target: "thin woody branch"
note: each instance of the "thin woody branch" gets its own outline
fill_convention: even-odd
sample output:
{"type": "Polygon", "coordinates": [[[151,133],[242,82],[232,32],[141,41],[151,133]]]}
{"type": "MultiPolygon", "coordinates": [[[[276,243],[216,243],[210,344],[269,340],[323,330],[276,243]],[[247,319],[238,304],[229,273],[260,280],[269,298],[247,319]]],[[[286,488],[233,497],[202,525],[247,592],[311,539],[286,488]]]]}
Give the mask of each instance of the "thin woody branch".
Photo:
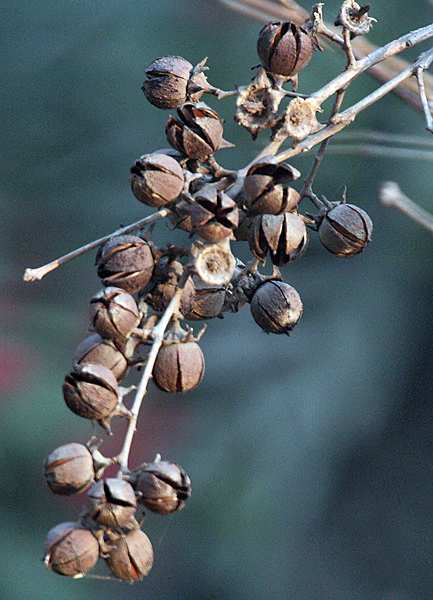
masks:
{"type": "Polygon", "coordinates": [[[379,198],[383,205],[396,208],[408,217],[426,229],[431,233],[433,233],[433,215],[421,207],[404,194],[396,182],[388,181],[382,184],[379,191],[379,198]]]}

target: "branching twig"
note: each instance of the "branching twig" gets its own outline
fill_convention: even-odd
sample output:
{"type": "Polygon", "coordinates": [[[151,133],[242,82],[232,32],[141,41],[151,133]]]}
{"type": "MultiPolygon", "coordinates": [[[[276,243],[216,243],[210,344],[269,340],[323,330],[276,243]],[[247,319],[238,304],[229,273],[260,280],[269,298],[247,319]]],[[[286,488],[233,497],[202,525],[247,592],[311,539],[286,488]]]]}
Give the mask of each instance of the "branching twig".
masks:
{"type": "Polygon", "coordinates": [[[433,215],[418,205],[404,194],[403,193],[396,182],[387,181],[383,183],[379,191],[379,198],[382,203],[387,206],[393,206],[402,212],[407,216],[422,226],[430,232],[433,233],[433,215]]]}
{"type": "Polygon", "coordinates": [[[179,281],[178,287],[173,297],[157,325],[152,329],[153,341],[140,382],[137,388],[135,398],[131,409],[132,417],[129,421],[127,430],[123,446],[116,460],[120,466],[119,476],[128,472],[128,462],[129,454],[134,434],[136,430],[136,424],[142,402],[147,390],[147,386],[152,374],[155,361],[159,350],[162,344],[165,332],[173,314],[177,312],[182,291],[191,272],[186,269],[179,281]]]}
{"type": "Polygon", "coordinates": [[[425,89],[424,80],[424,68],[420,66],[416,70],[416,76],[418,84],[420,97],[421,99],[426,121],[427,126],[426,127],[427,130],[433,133],[433,119],[430,108],[428,102],[425,89]]]}
{"type": "Polygon", "coordinates": [[[41,280],[47,274],[62,265],[95,248],[100,246],[114,236],[126,234],[141,228],[145,225],[153,223],[169,214],[169,209],[164,208],[149,216],[127,226],[121,228],[110,234],[89,243],[38,268],[26,268],[23,278],[24,282],[31,282],[41,280]]]}

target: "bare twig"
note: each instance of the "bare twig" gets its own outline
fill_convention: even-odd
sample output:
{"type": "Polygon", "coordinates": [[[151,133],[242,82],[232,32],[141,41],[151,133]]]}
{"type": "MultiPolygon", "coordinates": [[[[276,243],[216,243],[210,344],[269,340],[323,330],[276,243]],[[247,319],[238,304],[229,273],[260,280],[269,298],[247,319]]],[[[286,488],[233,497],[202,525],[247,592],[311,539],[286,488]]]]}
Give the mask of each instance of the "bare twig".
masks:
{"type": "Polygon", "coordinates": [[[24,282],[31,282],[41,280],[47,274],[62,265],[93,249],[98,247],[107,241],[113,236],[126,234],[141,228],[145,225],[153,223],[169,214],[169,209],[164,208],[143,219],[121,228],[103,237],[89,243],[38,268],[26,268],[23,278],[24,282]]]}
{"type": "MultiPolygon", "coordinates": [[[[410,77],[417,68],[427,56],[433,55],[433,49],[426,53],[424,53],[414,64],[410,66],[396,77],[379,88],[348,109],[334,116],[333,122],[317,133],[310,135],[296,146],[281,153],[276,156],[277,160],[280,162],[300,153],[308,151],[314,146],[333,135],[351,123],[356,118],[357,114],[387,94],[404,79],[410,77]]],[[[266,147],[262,154],[267,151],[266,147]]]]}
{"type": "Polygon", "coordinates": [[[416,70],[416,76],[418,84],[420,96],[427,124],[426,129],[433,133],[433,119],[430,108],[428,102],[425,89],[424,80],[424,68],[420,66],[416,70]]]}
{"type": "Polygon", "coordinates": [[[136,429],[136,424],[143,399],[146,393],[148,383],[151,377],[156,358],[163,341],[165,332],[173,315],[178,310],[182,291],[190,274],[188,270],[186,269],[179,281],[178,287],[173,297],[157,325],[152,330],[153,341],[140,382],[137,388],[133,404],[131,408],[132,417],[129,421],[122,449],[116,459],[120,467],[119,476],[128,472],[128,460],[132,442],[136,429]]]}
{"type": "Polygon", "coordinates": [[[422,226],[430,232],[433,233],[433,215],[418,205],[403,193],[396,182],[387,181],[383,183],[379,191],[379,198],[382,203],[387,206],[393,206],[402,212],[407,216],[422,226]]]}

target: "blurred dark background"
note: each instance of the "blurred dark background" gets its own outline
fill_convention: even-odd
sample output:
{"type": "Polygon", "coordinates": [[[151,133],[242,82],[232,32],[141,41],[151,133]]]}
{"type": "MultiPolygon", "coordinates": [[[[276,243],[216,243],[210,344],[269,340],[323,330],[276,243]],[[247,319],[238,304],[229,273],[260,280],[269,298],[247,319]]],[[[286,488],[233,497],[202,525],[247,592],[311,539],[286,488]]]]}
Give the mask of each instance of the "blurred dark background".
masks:
{"type": "MultiPolygon", "coordinates": [[[[150,384],[133,447],[133,463],[151,459],[156,452],[183,465],[193,481],[193,495],[184,511],[171,517],[149,516],[144,526],[155,547],[155,564],[148,578],[133,586],[103,579],[68,580],[45,569],[41,561],[45,533],[58,522],[74,520],[84,499],[53,497],[43,479],[41,465],[48,451],[65,442],[84,441],[99,431],[67,410],[60,389],[75,348],[86,335],[88,300],[100,287],[93,264],[94,252],[77,259],[32,285],[20,281],[25,267],[36,266],[147,214],[128,189],[129,165],[140,155],[167,146],[164,129],[168,114],[145,103],[141,88],[146,66],[159,55],[180,54],[195,64],[208,55],[209,81],[226,90],[248,82],[257,59],[255,45],[260,24],[224,9],[216,0],[121,1],[7,1],[1,8],[2,81],[1,210],[2,342],[0,348],[1,437],[2,469],[0,566],[2,597],[12,600],[75,598],[186,600],[240,600],[282,598],[293,600],[431,600],[433,593],[433,542],[432,263],[433,237],[411,221],[379,203],[376,190],[382,180],[396,180],[412,198],[431,210],[431,154],[411,152],[412,137],[428,145],[424,119],[390,95],[360,115],[347,132],[356,145],[358,133],[400,134],[409,142],[398,155],[366,155],[361,150],[338,154],[332,144],[316,179],[316,193],[340,199],[343,184],[348,186],[348,200],[368,210],[374,222],[374,240],[363,254],[346,261],[327,254],[313,234],[305,257],[284,269],[283,278],[298,289],[304,301],[304,315],[291,337],[267,336],[255,325],[248,308],[210,323],[201,343],[207,363],[204,381],[194,392],[179,396],[165,395],[150,384]]],[[[432,20],[431,3],[376,0],[370,13],[378,19],[369,38],[379,45],[432,20]]],[[[234,99],[206,99],[226,120],[226,137],[237,149],[220,151],[219,160],[227,168],[238,168],[250,161],[269,138],[263,133],[256,142],[232,120],[234,99]]],[[[340,52],[318,53],[300,79],[300,91],[309,93],[336,75],[345,65],[340,52]]],[[[347,95],[346,107],[377,86],[368,76],[361,76],[347,95]]],[[[101,447],[105,454],[117,453],[124,424],[114,422],[114,438],[101,447]]],[[[313,159],[309,154],[292,162],[305,176],[313,159]]],[[[327,20],[333,21],[340,3],[331,0],[323,7],[327,20]]],[[[163,222],[156,229],[157,239],[168,241],[174,235],[163,222]]],[[[410,59],[429,46],[411,49],[410,59]]],[[[95,574],[108,575],[98,564],[95,574]]],[[[246,249],[234,250],[246,259],[246,249]]]]}

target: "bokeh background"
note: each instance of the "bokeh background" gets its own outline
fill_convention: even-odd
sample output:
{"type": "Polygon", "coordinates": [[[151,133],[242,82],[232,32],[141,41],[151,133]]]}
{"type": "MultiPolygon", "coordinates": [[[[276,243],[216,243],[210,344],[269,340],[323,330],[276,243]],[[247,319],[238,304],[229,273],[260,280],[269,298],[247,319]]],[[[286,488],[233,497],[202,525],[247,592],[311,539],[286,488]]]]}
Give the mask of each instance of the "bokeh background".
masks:
{"type": "MultiPolygon", "coordinates": [[[[0,375],[1,463],[0,589],[7,600],[75,599],[242,600],[284,598],[292,600],[431,600],[433,593],[433,542],[432,261],[433,237],[408,219],[379,203],[376,190],[382,180],[397,180],[405,192],[428,209],[432,207],[431,141],[422,117],[390,95],[360,115],[344,136],[354,145],[368,132],[403,136],[404,144],[343,149],[332,143],[316,180],[316,192],[337,200],[346,184],[349,200],[369,211],[375,226],[373,243],[363,254],[346,261],[327,254],[313,234],[305,257],[283,270],[284,279],[300,290],[305,314],[291,337],[267,336],[255,325],[248,308],[210,323],[201,344],[206,358],[206,375],[198,389],[184,396],[165,395],[150,385],[133,448],[133,463],[151,459],[156,452],[184,466],[193,481],[193,495],[185,510],[171,518],[149,515],[144,527],[155,547],[155,565],[147,579],[133,586],[103,579],[68,580],[45,570],[41,561],[43,540],[51,526],[75,518],[84,499],[54,497],[44,483],[41,465],[47,453],[61,443],[86,440],[99,431],[67,410],[60,389],[76,346],[86,336],[88,300],[100,287],[93,265],[94,252],[82,257],[33,284],[21,283],[24,267],[38,265],[145,215],[147,210],[134,199],[128,185],[129,165],[140,155],[167,146],[163,130],[168,114],[146,104],[140,88],[146,66],[159,55],[181,54],[195,64],[209,55],[210,81],[226,90],[248,82],[257,60],[255,46],[260,24],[224,9],[216,0],[115,1],[65,0],[9,0],[1,6],[2,89],[0,301],[1,313],[0,375]]],[[[376,0],[370,13],[378,19],[369,38],[378,45],[432,20],[431,3],[376,0]]],[[[222,150],[218,158],[225,167],[238,168],[250,161],[269,138],[265,132],[256,142],[232,120],[233,98],[218,102],[212,97],[206,100],[227,120],[225,137],[236,144],[236,150],[222,150]]],[[[345,58],[337,51],[318,53],[300,79],[300,91],[309,93],[341,71],[345,58]]],[[[351,87],[345,107],[375,88],[376,83],[364,75],[351,87]]],[[[116,422],[114,439],[103,443],[102,452],[117,453],[124,424],[116,422]]],[[[181,239],[163,223],[156,230],[156,240],[181,239]]],[[[334,20],[340,3],[329,0],[323,9],[328,20],[334,20]]],[[[312,156],[297,157],[292,163],[306,175],[312,156]]],[[[108,572],[99,564],[94,573],[104,578],[108,572]]],[[[246,249],[240,248],[237,255],[247,259],[246,249]]]]}

